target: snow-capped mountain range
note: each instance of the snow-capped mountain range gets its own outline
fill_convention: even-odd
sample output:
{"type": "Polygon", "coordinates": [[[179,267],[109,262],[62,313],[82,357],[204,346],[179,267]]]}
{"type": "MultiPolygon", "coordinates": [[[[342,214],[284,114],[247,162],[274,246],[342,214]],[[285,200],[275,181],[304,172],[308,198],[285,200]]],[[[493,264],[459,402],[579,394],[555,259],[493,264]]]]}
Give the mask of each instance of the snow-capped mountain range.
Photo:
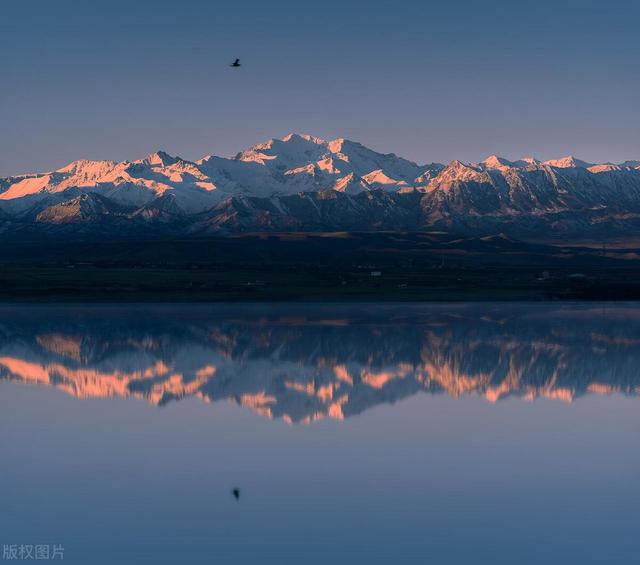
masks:
{"type": "Polygon", "coordinates": [[[530,156],[513,162],[494,155],[479,163],[417,164],[392,154],[380,154],[346,138],[327,141],[308,135],[291,134],[281,139],[272,139],[229,158],[206,156],[194,162],[159,151],[136,161],[76,161],[56,171],[0,178],[0,232],[28,229],[92,231],[160,229],[192,234],[274,230],[410,230],[446,229],[452,231],[533,233],[543,227],[559,234],[606,231],[629,232],[640,226],[640,162],[590,164],[570,156],[542,162],[530,156]]]}

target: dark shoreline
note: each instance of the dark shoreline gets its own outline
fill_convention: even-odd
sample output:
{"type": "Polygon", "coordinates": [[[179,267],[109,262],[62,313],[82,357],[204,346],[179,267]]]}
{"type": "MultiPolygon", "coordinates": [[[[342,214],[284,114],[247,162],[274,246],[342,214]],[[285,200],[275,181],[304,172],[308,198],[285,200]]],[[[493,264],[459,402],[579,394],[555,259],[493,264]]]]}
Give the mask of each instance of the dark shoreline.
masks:
{"type": "Polygon", "coordinates": [[[210,238],[152,239],[41,238],[36,240],[13,240],[6,236],[0,249],[0,302],[289,302],[296,301],[319,302],[435,302],[470,301],[640,300],[640,255],[634,247],[605,248],[542,244],[514,240],[501,234],[483,237],[458,237],[453,234],[391,232],[365,233],[304,233],[255,234],[210,238]]]}
{"type": "Polygon", "coordinates": [[[4,266],[0,274],[0,303],[28,302],[32,303],[115,302],[306,302],[389,302],[528,301],[579,300],[640,300],[640,270],[583,270],[579,272],[566,269],[541,270],[537,268],[497,268],[440,270],[379,268],[374,270],[330,267],[307,268],[300,266],[261,267],[257,266],[137,267],[81,265],[51,266],[4,266]]]}

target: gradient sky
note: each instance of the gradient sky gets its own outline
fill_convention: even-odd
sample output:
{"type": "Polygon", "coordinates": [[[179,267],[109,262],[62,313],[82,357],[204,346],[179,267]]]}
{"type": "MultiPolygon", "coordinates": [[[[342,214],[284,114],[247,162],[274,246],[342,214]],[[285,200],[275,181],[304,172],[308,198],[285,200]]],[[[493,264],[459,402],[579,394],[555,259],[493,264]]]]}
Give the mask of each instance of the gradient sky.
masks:
{"type": "Polygon", "coordinates": [[[542,159],[572,154],[589,161],[617,161],[640,158],[640,2],[536,1],[386,1],[305,3],[298,1],[147,1],[4,1],[0,7],[0,176],[53,169],[79,158],[136,159],[158,148],[193,160],[210,153],[227,156],[260,141],[295,131],[327,138],[348,137],[383,152],[393,152],[421,163],[459,158],[476,162],[495,152],[510,159],[532,154],[542,159]],[[227,66],[237,56],[245,65],[238,71],[227,66]]]}

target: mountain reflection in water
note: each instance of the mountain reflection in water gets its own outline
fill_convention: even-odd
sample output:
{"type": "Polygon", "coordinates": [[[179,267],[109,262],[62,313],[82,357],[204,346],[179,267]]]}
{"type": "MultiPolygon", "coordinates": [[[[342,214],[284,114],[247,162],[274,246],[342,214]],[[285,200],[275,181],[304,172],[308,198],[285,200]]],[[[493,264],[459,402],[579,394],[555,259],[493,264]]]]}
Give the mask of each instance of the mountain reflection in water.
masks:
{"type": "Polygon", "coordinates": [[[230,400],[265,416],[298,423],[325,418],[343,419],[384,403],[391,403],[415,394],[482,395],[491,403],[513,395],[528,400],[543,396],[568,401],[587,394],[637,394],[640,390],[640,304],[534,304],[348,305],[308,305],[3,307],[0,311],[0,379],[55,387],[77,397],[133,397],[160,405],[193,395],[209,402],[230,400]]]}

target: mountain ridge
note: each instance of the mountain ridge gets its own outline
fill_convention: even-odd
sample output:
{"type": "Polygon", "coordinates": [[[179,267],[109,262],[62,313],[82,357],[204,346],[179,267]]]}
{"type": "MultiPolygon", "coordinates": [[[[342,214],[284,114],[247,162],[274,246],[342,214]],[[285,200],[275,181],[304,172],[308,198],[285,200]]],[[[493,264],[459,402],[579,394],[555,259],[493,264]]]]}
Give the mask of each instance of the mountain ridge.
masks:
{"type": "Polygon", "coordinates": [[[78,160],[54,171],[0,178],[0,233],[28,228],[42,231],[86,229],[92,222],[108,232],[109,222],[133,233],[162,225],[163,229],[183,235],[266,230],[383,230],[402,229],[412,231],[439,229],[455,232],[481,234],[503,232],[521,236],[543,229],[554,233],[598,237],[613,230],[620,236],[640,228],[640,161],[592,164],[572,156],[542,161],[529,156],[513,161],[493,154],[477,164],[454,159],[447,165],[436,163],[420,165],[391,153],[378,153],[355,141],[339,138],[327,141],[308,134],[290,134],[281,139],[269,139],[227,158],[209,155],[193,162],[160,150],[134,161],[78,160]],[[75,201],[82,194],[92,195],[75,201]]]}

